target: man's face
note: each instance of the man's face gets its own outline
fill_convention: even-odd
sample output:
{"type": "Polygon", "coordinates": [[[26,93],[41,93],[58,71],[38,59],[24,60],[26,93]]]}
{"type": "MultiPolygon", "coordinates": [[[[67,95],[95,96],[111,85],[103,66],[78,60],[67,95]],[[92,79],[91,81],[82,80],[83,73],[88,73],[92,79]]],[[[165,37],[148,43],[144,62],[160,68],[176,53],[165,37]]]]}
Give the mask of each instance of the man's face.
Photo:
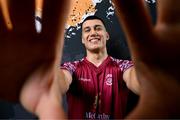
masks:
{"type": "Polygon", "coordinates": [[[95,51],[93,52],[98,51],[96,52],[103,50],[106,46],[106,42],[109,38],[109,34],[107,32],[105,27],[101,21],[97,19],[92,19],[94,20],[88,20],[83,23],[82,28],[82,42],[85,46],[86,49],[90,51],[95,51]]]}

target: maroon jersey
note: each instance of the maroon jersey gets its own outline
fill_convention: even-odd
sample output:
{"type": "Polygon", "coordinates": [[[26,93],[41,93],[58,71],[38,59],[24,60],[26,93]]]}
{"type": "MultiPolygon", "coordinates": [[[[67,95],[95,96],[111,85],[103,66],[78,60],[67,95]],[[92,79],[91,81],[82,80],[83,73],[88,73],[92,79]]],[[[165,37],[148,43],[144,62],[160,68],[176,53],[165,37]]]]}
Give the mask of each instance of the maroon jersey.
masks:
{"type": "Polygon", "coordinates": [[[72,118],[81,119],[116,119],[123,118],[125,113],[127,100],[128,90],[123,80],[123,72],[133,65],[131,61],[125,60],[121,60],[113,58],[109,56],[103,62],[99,67],[97,67],[85,58],[81,60],[73,62],[69,62],[62,64],[61,68],[67,70],[72,74],[73,80],[67,93],[68,111],[68,117],[72,119],[72,118]]]}

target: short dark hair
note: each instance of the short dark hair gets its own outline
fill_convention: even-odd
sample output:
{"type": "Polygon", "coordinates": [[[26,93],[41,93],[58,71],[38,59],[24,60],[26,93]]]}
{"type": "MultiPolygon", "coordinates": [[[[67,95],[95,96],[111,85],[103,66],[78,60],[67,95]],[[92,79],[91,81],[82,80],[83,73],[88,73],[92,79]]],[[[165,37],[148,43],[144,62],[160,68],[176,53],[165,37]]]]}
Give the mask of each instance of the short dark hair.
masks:
{"type": "Polygon", "coordinates": [[[89,16],[85,18],[81,25],[81,29],[82,28],[82,24],[83,25],[85,21],[90,20],[96,20],[96,19],[101,21],[105,27],[106,29],[106,25],[103,19],[94,15],[90,16],[89,16]]]}

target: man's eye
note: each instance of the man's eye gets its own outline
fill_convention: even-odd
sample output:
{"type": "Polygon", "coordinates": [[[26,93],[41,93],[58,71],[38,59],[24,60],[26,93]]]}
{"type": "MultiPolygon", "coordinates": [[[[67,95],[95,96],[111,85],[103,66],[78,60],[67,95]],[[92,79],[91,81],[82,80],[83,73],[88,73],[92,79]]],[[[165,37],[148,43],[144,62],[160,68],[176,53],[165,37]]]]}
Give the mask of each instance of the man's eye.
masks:
{"type": "Polygon", "coordinates": [[[91,30],[89,29],[85,29],[84,32],[89,32],[91,30]]]}
{"type": "Polygon", "coordinates": [[[98,31],[103,29],[101,27],[97,27],[96,30],[98,30],[98,31]]]}

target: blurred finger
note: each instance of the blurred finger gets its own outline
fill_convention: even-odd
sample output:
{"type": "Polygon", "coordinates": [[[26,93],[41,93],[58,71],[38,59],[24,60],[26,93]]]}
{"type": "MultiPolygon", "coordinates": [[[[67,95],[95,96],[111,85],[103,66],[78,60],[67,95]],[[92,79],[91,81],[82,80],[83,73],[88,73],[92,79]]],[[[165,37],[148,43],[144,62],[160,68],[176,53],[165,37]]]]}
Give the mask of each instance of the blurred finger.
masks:
{"type": "Polygon", "coordinates": [[[117,9],[116,13],[117,12],[120,18],[121,24],[123,28],[128,40],[128,44],[130,48],[132,54],[136,54],[136,56],[139,56],[138,53],[142,52],[147,49],[148,49],[148,46],[151,47],[151,43],[153,42],[152,36],[153,27],[151,19],[144,2],[144,0],[115,0],[116,5],[117,9]]]}
{"type": "Polygon", "coordinates": [[[35,12],[35,1],[33,0],[9,0],[9,7],[10,15],[12,22],[12,23],[14,27],[14,31],[22,31],[30,33],[35,31],[35,25],[34,21],[35,17],[34,18],[35,12]]]}
{"type": "Polygon", "coordinates": [[[44,43],[47,44],[48,44],[49,53],[46,53],[54,59],[56,56],[56,60],[59,64],[61,58],[60,57],[62,54],[63,45],[64,41],[64,38],[65,22],[68,15],[69,7],[69,0],[44,0],[42,19],[42,31],[40,36],[41,36],[44,43]]]}
{"type": "Polygon", "coordinates": [[[0,0],[0,37],[3,33],[5,32],[3,32],[5,27],[6,27],[3,16],[2,9],[2,5],[0,0]]]}
{"type": "Polygon", "coordinates": [[[180,4],[180,0],[160,0],[156,1],[158,2],[157,6],[158,5],[157,9],[158,7],[158,23],[162,23],[173,24],[180,23],[180,10],[179,6],[180,4]]]}
{"type": "Polygon", "coordinates": [[[64,34],[64,27],[66,19],[68,14],[69,0],[44,0],[43,12],[42,19],[42,34],[46,36],[47,40],[49,40],[51,41],[59,39],[58,35],[59,36],[60,36],[64,34]],[[60,34],[59,32],[60,30],[60,34]]]}
{"type": "MultiPolygon", "coordinates": [[[[8,23],[6,19],[8,19],[9,18],[7,14],[7,11],[9,10],[7,10],[5,1],[1,0],[0,1],[0,37],[1,37],[5,35],[6,35],[6,34],[8,31],[8,24],[6,23],[8,23]]],[[[0,42],[1,41],[4,39],[0,38],[0,42]]],[[[9,29],[11,29],[11,26],[9,26],[9,29]]]]}
{"type": "MultiPolygon", "coordinates": [[[[0,4],[2,12],[1,14],[3,15],[1,15],[4,19],[5,24],[7,28],[7,29],[11,30],[13,26],[12,25],[10,18],[8,7],[7,1],[1,0],[0,0],[0,4]]],[[[2,19],[2,21],[3,21],[3,20],[2,19]]]]}

